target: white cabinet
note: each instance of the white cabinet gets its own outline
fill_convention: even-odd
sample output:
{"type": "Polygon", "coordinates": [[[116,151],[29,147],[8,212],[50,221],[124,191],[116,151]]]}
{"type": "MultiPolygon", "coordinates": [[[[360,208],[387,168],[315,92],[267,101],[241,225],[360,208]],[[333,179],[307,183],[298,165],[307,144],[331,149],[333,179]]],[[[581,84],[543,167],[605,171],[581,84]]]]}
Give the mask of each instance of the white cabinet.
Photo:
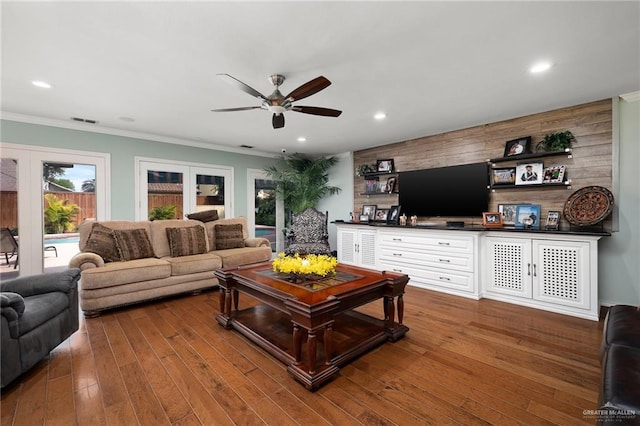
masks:
{"type": "Polygon", "coordinates": [[[375,229],[359,226],[353,226],[351,227],[350,226],[338,226],[337,238],[338,252],[338,261],[342,263],[369,268],[377,268],[376,243],[377,233],[375,229]]]}
{"type": "Polygon", "coordinates": [[[597,236],[555,235],[528,234],[524,233],[507,236],[497,233],[487,233],[484,238],[483,263],[486,267],[483,283],[483,296],[551,311],[597,320],[599,313],[597,291],[597,236]]]}
{"type": "Polygon", "coordinates": [[[409,285],[417,286],[467,297],[478,298],[477,249],[477,235],[471,232],[449,231],[431,231],[390,229],[379,231],[378,239],[379,249],[379,268],[383,270],[390,270],[407,274],[410,278],[409,285]]]}

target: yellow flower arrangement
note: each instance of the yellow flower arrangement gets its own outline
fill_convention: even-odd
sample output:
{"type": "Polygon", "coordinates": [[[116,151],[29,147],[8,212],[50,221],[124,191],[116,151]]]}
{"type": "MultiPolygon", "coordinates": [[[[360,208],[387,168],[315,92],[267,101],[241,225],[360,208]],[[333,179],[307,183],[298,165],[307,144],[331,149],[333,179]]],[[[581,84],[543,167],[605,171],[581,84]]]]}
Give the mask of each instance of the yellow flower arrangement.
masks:
{"type": "Polygon", "coordinates": [[[287,256],[282,251],[272,263],[273,271],[287,274],[291,274],[295,276],[306,276],[313,275],[325,277],[330,274],[334,274],[338,263],[336,258],[328,255],[307,255],[303,257],[298,254],[291,256],[287,256]]]}

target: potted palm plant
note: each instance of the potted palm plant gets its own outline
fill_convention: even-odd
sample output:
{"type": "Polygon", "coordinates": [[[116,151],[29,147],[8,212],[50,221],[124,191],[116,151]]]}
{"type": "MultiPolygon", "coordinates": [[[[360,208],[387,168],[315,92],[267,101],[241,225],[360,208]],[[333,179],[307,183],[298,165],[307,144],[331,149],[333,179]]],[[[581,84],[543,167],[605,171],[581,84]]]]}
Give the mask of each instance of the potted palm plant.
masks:
{"type": "Polygon", "coordinates": [[[277,194],[283,199],[285,210],[295,213],[299,213],[308,207],[316,207],[319,200],[328,195],[338,194],[342,188],[328,185],[329,178],[328,172],[339,160],[334,156],[330,157],[310,158],[298,153],[282,157],[279,164],[266,168],[265,172],[275,181],[277,194]]]}

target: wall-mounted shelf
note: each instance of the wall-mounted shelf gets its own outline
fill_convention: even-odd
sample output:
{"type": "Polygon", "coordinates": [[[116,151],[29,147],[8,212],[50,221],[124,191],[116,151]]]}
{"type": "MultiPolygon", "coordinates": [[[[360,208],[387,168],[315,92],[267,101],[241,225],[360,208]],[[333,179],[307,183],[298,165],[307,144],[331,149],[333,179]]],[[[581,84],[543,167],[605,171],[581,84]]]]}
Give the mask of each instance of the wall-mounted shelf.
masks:
{"type": "Polygon", "coordinates": [[[541,152],[527,154],[523,154],[515,156],[505,157],[499,157],[486,160],[491,163],[498,163],[510,161],[516,161],[534,159],[546,157],[557,156],[565,156],[568,158],[572,158],[572,148],[568,148],[563,151],[541,152]]]}
{"type": "Polygon", "coordinates": [[[397,191],[393,191],[395,192],[364,192],[360,193],[360,195],[367,196],[371,196],[390,195],[397,195],[400,193],[397,191]]]}
{"type": "Polygon", "coordinates": [[[551,188],[561,188],[572,189],[571,185],[571,181],[570,179],[563,182],[546,183],[526,185],[499,185],[490,187],[493,193],[495,190],[506,189],[537,189],[550,187],[551,188]]]}
{"type": "Polygon", "coordinates": [[[366,173],[362,175],[358,176],[366,179],[382,176],[397,175],[398,171],[386,171],[382,172],[378,172],[366,173]]]}

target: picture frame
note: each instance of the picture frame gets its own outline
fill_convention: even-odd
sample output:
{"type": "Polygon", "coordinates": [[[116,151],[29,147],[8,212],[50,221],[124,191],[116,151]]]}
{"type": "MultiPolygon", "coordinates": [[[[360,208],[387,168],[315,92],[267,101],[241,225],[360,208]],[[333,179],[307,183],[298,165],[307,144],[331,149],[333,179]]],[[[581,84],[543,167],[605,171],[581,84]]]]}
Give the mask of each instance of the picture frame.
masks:
{"type": "Polygon", "coordinates": [[[483,212],[483,227],[488,228],[501,228],[503,225],[502,213],[498,212],[483,212]]]}
{"type": "Polygon", "coordinates": [[[504,157],[513,157],[525,154],[530,153],[531,136],[526,136],[528,137],[524,137],[508,141],[505,144],[504,157]]]}
{"type": "Polygon", "coordinates": [[[377,192],[378,184],[378,180],[376,179],[369,179],[365,180],[365,193],[373,193],[377,192]]]}
{"type": "Polygon", "coordinates": [[[533,185],[542,184],[544,175],[543,170],[543,162],[528,162],[526,163],[521,163],[516,166],[516,180],[515,185],[533,185]]]}
{"type": "Polygon", "coordinates": [[[553,166],[547,167],[544,170],[543,179],[543,183],[560,183],[564,182],[565,169],[566,169],[565,165],[557,165],[553,166]]]}
{"type": "Polygon", "coordinates": [[[361,214],[360,217],[360,222],[369,222],[369,215],[367,215],[361,214]]]}
{"type": "Polygon", "coordinates": [[[503,226],[515,226],[516,214],[518,204],[498,204],[498,211],[502,214],[503,226]]]}
{"type": "Polygon", "coordinates": [[[545,227],[546,230],[557,230],[559,229],[560,217],[560,211],[548,211],[546,224],[545,227]]]}
{"type": "Polygon", "coordinates": [[[379,181],[377,184],[377,188],[375,192],[378,193],[388,193],[387,182],[385,181],[379,181]]]}
{"type": "Polygon", "coordinates": [[[390,173],[394,171],[394,160],[392,159],[386,159],[382,160],[377,160],[376,162],[376,166],[377,172],[386,172],[390,173]]]}
{"type": "Polygon", "coordinates": [[[521,138],[515,139],[508,141],[504,144],[504,157],[514,157],[519,155],[531,153],[531,136],[527,136],[521,138]]]}
{"type": "Polygon", "coordinates": [[[367,219],[371,219],[375,218],[376,211],[377,207],[377,205],[363,205],[362,211],[362,215],[365,215],[369,218],[367,219]]]}
{"type": "Polygon", "coordinates": [[[526,204],[522,204],[517,206],[515,222],[515,227],[522,229],[540,229],[540,205],[526,204]]]}
{"type": "Polygon", "coordinates": [[[515,185],[516,177],[516,167],[505,167],[503,168],[497,168],[491,169],[491,186],[510,186],[515,185]]]}
{"type": "Polygon", "coordinates": [[[376,209],[375,217],[375,221],[380,222],[386,222],[389,216],[389,210],[391,209],[376,209]]]}
{"type": "Polygon", "coordinates": [[[401,206],[399,205],[392,205],[389,211],[387,222],[391,224],[398,224],[398,223],[400,216],[401,206]]]}
{"type": "Polygon", "coordinates": [[[387,192],[392,193],[395,191],[396,187],[397,177],[389,177],[387,180],[386,187],[387,185],[387,191],[384,192],[387,192]]]}

